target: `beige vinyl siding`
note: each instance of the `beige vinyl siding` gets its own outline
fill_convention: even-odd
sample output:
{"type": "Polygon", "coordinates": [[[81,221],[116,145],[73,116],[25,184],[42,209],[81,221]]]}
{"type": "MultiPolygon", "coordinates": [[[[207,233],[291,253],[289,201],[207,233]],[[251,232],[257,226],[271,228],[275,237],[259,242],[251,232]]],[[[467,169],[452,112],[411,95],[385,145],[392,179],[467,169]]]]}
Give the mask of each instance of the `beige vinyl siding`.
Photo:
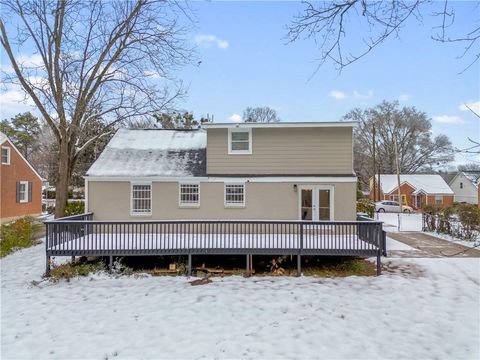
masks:
{"type": "MultiPolygon", "coordinates": [[[[145,219],[158,220],[181,219],[247,219],[270,220],[299,220],[299,190],[294,191],[294,182],[282,183],[278,182],[266,183],[249,182],[245,184],[245,208],[225,208],[224,203],[224,182],[200,182],[200,206],[192,208],[179,207],[178,200],[178,182],[152,182],[152,216],[130,216],[130,182],[100,181],[88,181],[88,198],[89,210],[94,212],[94,218],[98,220],[138,220],[145,219]]],[[[309,185],[334,185],[334,206],[335,220],[355,220],[356,216],[355,204],[356,192],[356,184],[354,179],[351,183],[309,183],[309,185]]]]}
{"type": "Polygon", "coordinates": [[[326,127],[324,128],[252,128],[252,154],[228,154],[228,129],[207,129],[207,174],[214,174],[313,174],[353,174],[352,147],[352,127],[326,127]]]}

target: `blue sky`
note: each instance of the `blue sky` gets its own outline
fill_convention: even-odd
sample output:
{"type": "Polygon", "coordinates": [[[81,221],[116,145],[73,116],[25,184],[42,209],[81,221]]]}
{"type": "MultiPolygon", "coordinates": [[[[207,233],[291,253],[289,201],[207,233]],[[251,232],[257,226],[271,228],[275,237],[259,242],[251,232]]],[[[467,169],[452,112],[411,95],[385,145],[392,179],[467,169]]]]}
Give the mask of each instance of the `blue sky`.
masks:
{"type": "MultiPolygon", "coordinates": [[[[198,20],[196,31],[198,49],[202,62],[199,67],[193,66],[185,70],[182,75],[189,87],[189,95],[182,106],[198,115],[213,114],[216,122],[229,121],[242,113],[246,106],[270,106],[276,109],[283,121],[314,121],[337,120],[354,107],[366,107],[375,105],[384,100],[399,100],[402,105],[415,106],[429,115],[432,119],[434,134],[444,133],[450,137],[455,146],[462,148],[470,146],[467,137],[480,138],[480,121],[468,112],[460,110],[461,104],[478,102],[480,98],[480,63],[459,75],[470,59],[457,59],[462,50],[462,45],[440,44],[431,40],[432,28],[438,25],[439,19],[425,16],[421,25],[412,21],[402,31],[399,39],[393,38],[366,57],[346,68],[340,75],[331,64],[325,64],[312,78],[319,53],[313,41],[308,40],[286,45],[286,26],[302,8],[299,3],[287,2],[198,2],[193,4],[198,20]]],[[[456,31],[463,34],[479,21],[479,11],[472,2],[455,2],[455,7],[457,14],[456,31]]],[[[460,155],[456,159],[459,163],[475,160],[472,156],[460,155]]]]}
{"type": "MultiPolygon", "coordinates": [[[[192,43],[196,44],[201,64],[187,66],[178,74],[188,86],[188,96],[178,106],[192,112],[198,117],[213,114],[216,122],[228,122],[239,117],[247,106],[269,106],[275,108],[283,121],[317,121],[338,120],[352,108],[373,106],[384,100],[399,100],[402,105],[414,106],[430,115],[434,134],[447,134],[457,148],[470,147],[467,137],[480,139],[480,121],[467,111],[462,111],[462,105],[467,102],[480,109],[480,63],[459,74],[472,58],[456,59],[462,52],[462,44],[440,44],[430,39],[440,20],[427,15],[435,9],[429,8],[420,25],[411,20],[400,34],[400,38],[393,38],[364,58],[348,67],[341,74],[328,62],[315,73],[319,52],[312,40],[304,40],[286,45],[286,26],[303,7],[299,2],[195,2],[191,4],[197,20],[191,36],[192,43]]],[[[455,33],[463,34],[479,23],[479,8],[472,2],[455,2],[456,18],[455,33]]],[[[5,118],[30,109],[14,101],[19,94],[0,92],[1,117],[5,118]]],[[[457,163],[480,161],[479,157],[458,154],[457,163]]],[[[347,44],[354,47],[359,38],[351,38],[347,44]]],[[[7,63],[2,51],[2,66],[7,63]]],[[[357,28],[357,35],[364,34],[357,28]]]]}

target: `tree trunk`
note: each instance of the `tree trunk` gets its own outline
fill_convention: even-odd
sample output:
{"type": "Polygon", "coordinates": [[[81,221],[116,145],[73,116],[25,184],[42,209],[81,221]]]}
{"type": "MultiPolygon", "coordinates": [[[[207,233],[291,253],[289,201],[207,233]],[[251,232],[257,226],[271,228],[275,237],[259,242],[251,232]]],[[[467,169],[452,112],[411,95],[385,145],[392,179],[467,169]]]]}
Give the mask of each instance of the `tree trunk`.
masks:
{"type": "Polygon", "coordinates": [[[56,190],[55,213],[55,218],[58,218],[64,216],[65,211],[68,199],[68,188],[70,180],[70,154],[67,141],[63,141],[60,143],[59,160],[59,167],[58,178],[56,184],[56,190]]]}

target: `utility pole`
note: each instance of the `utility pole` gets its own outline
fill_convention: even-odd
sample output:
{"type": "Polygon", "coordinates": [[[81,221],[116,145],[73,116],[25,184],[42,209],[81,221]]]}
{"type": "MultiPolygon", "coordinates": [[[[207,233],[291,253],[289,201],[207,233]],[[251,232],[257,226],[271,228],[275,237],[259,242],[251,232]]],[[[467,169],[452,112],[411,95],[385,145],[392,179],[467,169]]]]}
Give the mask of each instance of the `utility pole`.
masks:
{"type": "Polygon", "coordinates": [[[398,154],[398,150],[397,137],[395,133],[394,140],[395,155],[396,161],[397,183],[398,183],[397,187],[397,191],[400,207],[400,213],[403,213],[403,207],[401,195],[401,191],[400,186],[401,186],[400,175],[399,158],[398,154]]]}
{"type": "Polygon", "coordinates": [[[373,125],[372,135],[373,137],[372,147],[373,147],[373,173],[372,181],[373,187],[373,199],[375,203],[377,200],[377,195],[376,178],[375,180],[376,172],[376,139],[375,141],[376,132],[375,125],[373,125]]]}

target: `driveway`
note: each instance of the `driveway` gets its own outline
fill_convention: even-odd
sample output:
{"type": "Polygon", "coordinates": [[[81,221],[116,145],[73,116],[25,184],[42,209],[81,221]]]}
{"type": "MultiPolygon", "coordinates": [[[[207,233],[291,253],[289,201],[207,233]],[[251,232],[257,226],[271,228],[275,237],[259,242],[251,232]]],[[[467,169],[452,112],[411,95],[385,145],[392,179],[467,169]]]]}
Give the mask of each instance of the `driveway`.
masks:
{"type": "Polygon", "coordinates": [[[387,232],[387,236],[395,240],[403,243],[417,250],[396,250],[388,251],[388,247],[387,249],[389,257],[441,257],[480,257],[480,250],[469,248],[465,246],[447,241],[422,232],[387,232]]]}

